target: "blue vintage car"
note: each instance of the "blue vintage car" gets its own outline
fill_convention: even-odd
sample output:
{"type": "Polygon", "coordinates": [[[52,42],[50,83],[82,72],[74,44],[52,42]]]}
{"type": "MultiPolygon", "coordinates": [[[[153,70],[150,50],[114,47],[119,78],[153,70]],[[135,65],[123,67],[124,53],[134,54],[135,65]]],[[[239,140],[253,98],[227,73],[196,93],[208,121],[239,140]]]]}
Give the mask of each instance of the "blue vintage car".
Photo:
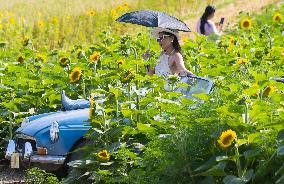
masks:
{"type": "MultiPolygon", "coordinates": [[[[17,167],[17,163],[26,166],[32,165],[37,166],[49,171],[55,171],[66,165],[71,158],[73,150],[84,141],[84,135],[90,128],[88,120],[89,106],[89,102],[85,100],[70,100],[63,93],[62,97],[64,110],[56,112],[46,113],[28,117],[24,119],[20,127],[15,131],[13,140],[9,140],[5,157],[10,160],[13,165],[17,167]]],[[[195,76],[191,76],[189,79],[190,89],[185,96],[187,98],[194,98],[191,94],[198,93],[204,93],[208,94],[212,88],[213,82],[206,78],[195,76]]]]}

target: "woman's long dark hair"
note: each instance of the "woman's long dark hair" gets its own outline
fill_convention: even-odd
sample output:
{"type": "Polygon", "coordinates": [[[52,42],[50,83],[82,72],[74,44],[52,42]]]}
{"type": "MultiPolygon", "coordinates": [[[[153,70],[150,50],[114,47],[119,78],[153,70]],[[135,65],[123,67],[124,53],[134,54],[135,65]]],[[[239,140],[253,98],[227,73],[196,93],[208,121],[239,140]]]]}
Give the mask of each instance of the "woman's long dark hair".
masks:
{"type": "Polygon", "coordinates": [[[180,53],[181,53],[181,47],[176,36],[173,34],[169,32],[164,31],[163,34],[171,36],[174,38],[173,41],[173,46],[175,50],[176,51],[180,53]]]}
{"type": "Polygon", "coordinates": [[[209,6],[206,7],[205,11],[202,16],[201,19],[200,28],[201,34],[205,34],[205,28],[204,30],[205,24],[205,23],[209,23],[207,21],[209,16],[215,12],[215,8],[209,5],[209,6]]]}

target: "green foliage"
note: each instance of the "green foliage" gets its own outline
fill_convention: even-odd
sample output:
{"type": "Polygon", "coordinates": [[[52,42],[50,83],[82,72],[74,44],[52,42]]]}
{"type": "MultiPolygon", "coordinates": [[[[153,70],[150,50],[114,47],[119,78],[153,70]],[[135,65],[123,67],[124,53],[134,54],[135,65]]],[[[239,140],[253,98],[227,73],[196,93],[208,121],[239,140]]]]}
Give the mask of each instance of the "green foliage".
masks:
{"type": "Polygon", "coordinates": [[[29,169],[26,171],[25,182],[25,183],[30,184],[59,184],[62,183],[58,180],[56,176],[50,173],[45,172],[45,171],[38,168],[31,168],[33,169],[29,169]]]}

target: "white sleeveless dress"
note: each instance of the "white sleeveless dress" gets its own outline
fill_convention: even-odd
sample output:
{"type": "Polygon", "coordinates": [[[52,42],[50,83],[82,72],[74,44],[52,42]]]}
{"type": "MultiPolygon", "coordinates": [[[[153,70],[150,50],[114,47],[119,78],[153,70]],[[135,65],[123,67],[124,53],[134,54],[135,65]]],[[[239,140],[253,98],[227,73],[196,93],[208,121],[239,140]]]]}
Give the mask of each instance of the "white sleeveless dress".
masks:
{"type": "Polygon", "coordinates": [[[162,52],[158,59],[158,63],[155,67],[155,74],[158,76],[165,76],[165,77],[172,74],[172,73],[169,66],[169,55],[168,55],[164,52],[162,52]]]}
{"type": "MultiPolygon", "coordinates": [[[[157,76],[161,76],[165,77],[166,81],[168,75],[172,75],[172,73],[169,66],[169,55],[168,55],[164,52],[162,52],[158,59],[158,63],[155,67],[155,73],[157,76]]],[[[187,88],[183,87],[179,87],[174,90],[178,92],[185,93],[187,90],[187,88]]],[[[187,77],[181,77],[180,82],[188,83],[187,82],[187,77]]],[[[169,91],[170,91],[170,86],[169,88],[168,84],[165,84],[165,89],[169,91]]]]}

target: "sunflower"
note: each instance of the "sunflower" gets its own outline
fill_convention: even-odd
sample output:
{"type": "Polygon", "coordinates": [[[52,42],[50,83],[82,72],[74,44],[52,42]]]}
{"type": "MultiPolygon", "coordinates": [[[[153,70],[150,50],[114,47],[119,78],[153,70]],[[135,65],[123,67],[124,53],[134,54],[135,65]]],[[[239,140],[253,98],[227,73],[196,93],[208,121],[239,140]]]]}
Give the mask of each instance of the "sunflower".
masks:
{"type": "Polygon", "coordinates": [[[112,19],[116,19],[118,16],[118,14],[116,10],[114,9],[112,9],[110,13],[112,19]]]}
{"type": "Polygon", "coordinates": [[[182,37],[182,41],[185,43],[187,43],[189,41],[188,37],[182,37]]]}
{"type": "Polygon", "coordinates": [[[133,71],[130,69],[128,70],[127,71],[124,76],[125,77],[122,77],[121,81],[124,83],[130,82],[133,78],[134,80],[135,75],[134,71],[133,71]]]}
{"type": "Polygon", "coordinates": [[[38,21],[37,24],[38,27],[40,28],[44,27],[44,22],[42,21],[38,21]]]}
{"type": "Polygon", "coordinates": [[[15,19],[11,17],[10,19],[9,17],[9,23],[11,24],[15,24],[15,19]]]}
{"type": "Polygon", "coordinates": [[[246,29],[251,28],[252,24],[251,20],[247,18],[246,18],[242,20],[241,23],[241,28],[242,28],[246,29]]]}
{"type": "Polygon", "coordinates": [[[124,7],[123,6],[119,6],[115,9],[118,11],[123,11],[124,9],[124,7]]]}
{"type": "Polygon", "coordinates": [[[90,103],[89,116],[90,118],[94,116],[95,110],[95,102],[93,98],[90,99],[90,103]]]}
{"type": "Polygon", "coordinates": [[[221,136],[220,136],[218,141],[217,141],[221,147],[225,149],[231,146],[233,142],[236,138],[237,137],[236,132],[230,129],[229,130],[222,132],[221,136]]]}
{"type": "Polygon", "coordinates": [[[86,12],[86,15],[90,17],[92,17],[96,15],[95,11],[91,10],[90,10],[86,12]]]}
{"type": "Polygon", "coordinates": [[[275,90],[274,86],[270,86],[272,85],[268,86],[264,89],[263,93],[263,97],[267,97],[272,94],[275,90]]]}
{"type": "Polygon", "coordinates": [[[230,37],[230,44],[235,45],[235,38],[234,37],[230,37]]]}
{"type": "Polygon", "coordinates": [[[124,64],[124,60],[120,59],[121,60],[117,60],[116,64],[117,62],[117,65],[121,65],[124,64]]]}
{"type": "Polygon", "coordinates": [[[61,58],[60,58],[59,62],[61,66],[65,67],[65,65],[66,67],[69,62],[69,59],[67,57],[63,57],[61,58]]]}
{"type": "Polygon", "coordinates": [[[77,67],[75,67],[72,71],[70,75],[69,76],[71,82],[73,83],[79,81],[81,77],[82,73],[81,69],[77,67]]]}
{"type": "Polygon", "coordinates": [[[108,161],[110,159],[110,155],[106,149],[99,151],[98,154],[99,159],[103,161],[108,161]]]}
{"type": "Polygon", "coordinates": [[[59,22],[58,17],[54,16],[53,18],[52,16],[51,23],[54,24],[58,24],[59,22]]]}
{"type": "Polygon", "coordinates": [[[22,45],[24,46],[28,46],[31,42],[31,40],[27,37],[23,37],[22,40],[22,45]]]}
{"type": "Polygon", "coordinates": [[[93,63],[100,59],[101,55],[101,53],[99,52],[95,52],[90,56],[89,60],[90,58],[90,63],[93,63]]]}
{"type": "Polygon", "coordinates": [[[242,65],[243,63],[243,65],[248,63],[248,60],[244,58],[240,58],[242,59],[238,59],[237,64],[238,65],[242,65]]]}
{"type": "Polygon", "coordinates": [[[18,56],[17,60],[19,63],[23,63],[25,59],[23,56],[18,56]]]}
{"type": "Polygon", "coordinates": [[[280,22],[282,18],[281,14],[279,13],[275,13],[273,16],[273,21],[278,22],[280,22]]]}
{"type": "Polygon", "coordinates": [[[37,54],[36,58],[35,59],[36,62],[42,62],[46,61],[46,56],[42,54],[37,54]]]}

